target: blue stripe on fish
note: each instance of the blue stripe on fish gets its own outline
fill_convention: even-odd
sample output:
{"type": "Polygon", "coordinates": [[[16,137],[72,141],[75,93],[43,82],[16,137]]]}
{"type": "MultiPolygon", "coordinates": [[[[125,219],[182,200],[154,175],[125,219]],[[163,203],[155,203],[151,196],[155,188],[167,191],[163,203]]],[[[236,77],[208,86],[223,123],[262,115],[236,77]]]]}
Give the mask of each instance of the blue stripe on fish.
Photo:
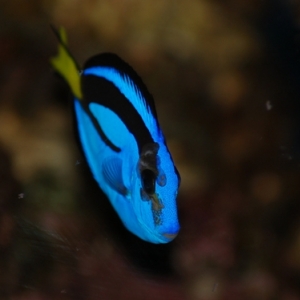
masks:
{"type": "Polygon", "coordinates": [[[157,115],[153,98],[149,92],[146,86],[142,80],[136,72],[126,63],[119,57],[115,54],[109,53],[102,53],[91,58],[86,62],[84,68],[84,72],[91,68],[99,68],[97,67],[105,68],[109,68],[114,71],[110,72],[119,75],[115,77],[113,76],[107,79],[119,86],[120,90],[124,88],[129,90],[129,86],[126,87],[127,83],[133,87],[136,92],[142,96],[141,98],[135,98],[134,94],[132,93],[133,98],[129,98],[129,102],[130,100],[136,108],[141,105],[140,100],[142,101],[144,106],[148,109],[156,120],[157,115]],[[120,88],[123,82],[126,85],[122,88],[120,88]],[[120,74],[122,78],[118,79],[120,74]],[[118,80],[120,84],[117,83],[118,80]]]}
{"type": "MultiPolygon", "coordinates": [[[[153,139],[150,133],[149,128],[145,123],[144,120],[138,111],[123,93],[110,81],[106,80],[106,78],[90,75],[94,73],[84,71],[82,78],[82,89],[84,97],[83,103],[96,103],[106,107],[113,111],[118,115],[130,132],[134,135],[139,147],[139,152],[141,152],[144,145],[149,143],[153,143],[153,139]]],[[[108,135],[112,143],[117,145],[118,143],[115,136],[115,140],[108,135]]],[[[127,88],[127,97],[132,96],[130,88],[127,88]]],[[[150,115],[152,120],[152,124],[156,120],[150,115]]],[[[111,124],[110,120],[108,118],[107,122],[111,124]]],[[[105,123],[104,119],[102,119],[102,123],[105,123]]],[[[89,104],[89,108],[91,109],[91,104],[89,104]]]]}

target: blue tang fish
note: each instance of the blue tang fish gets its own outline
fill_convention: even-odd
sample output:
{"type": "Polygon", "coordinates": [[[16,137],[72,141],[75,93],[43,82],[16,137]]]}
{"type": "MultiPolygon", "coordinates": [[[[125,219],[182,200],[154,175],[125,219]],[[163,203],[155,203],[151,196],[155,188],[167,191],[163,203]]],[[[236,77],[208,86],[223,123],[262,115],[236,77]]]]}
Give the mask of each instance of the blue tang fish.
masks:
{"type": "Polygon", "coordinates": [[[66,47],[66,32],[62,29],[57,34],[60,42],[58,55],[51,60],[52,65],[67,82],[71,89],[74,99],[75,120],[80,143],[85,157],[95,180],[106,195],[125,226],[128,230],[143,240],[153,243],[168,243],[176,237],[180,228],[177,211],[177,195],[180,182],[180,177],[167,146],[166,141],[158,122],[157,115],[153,99],[141,79],[132,68],[115,54],[107,53],[94,56],[86,62],[84,68],[80,70],[66,47]]]}

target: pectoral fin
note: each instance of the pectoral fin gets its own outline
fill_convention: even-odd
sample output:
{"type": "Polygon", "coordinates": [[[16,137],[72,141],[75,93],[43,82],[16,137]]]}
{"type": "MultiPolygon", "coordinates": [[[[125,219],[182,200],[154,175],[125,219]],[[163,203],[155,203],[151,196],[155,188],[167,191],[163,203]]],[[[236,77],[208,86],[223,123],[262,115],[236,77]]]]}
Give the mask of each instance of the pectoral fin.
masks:
{"type": "Polygon", "coordinates": [[[122,160],[115,156],[114,156],[106,158],[103,162],[102,167],[102,171],[104,179],[109,186],[116,191],[124,196],[128,194],[128,190],[125,186],[123,182],[122,173],[122,160]]]}

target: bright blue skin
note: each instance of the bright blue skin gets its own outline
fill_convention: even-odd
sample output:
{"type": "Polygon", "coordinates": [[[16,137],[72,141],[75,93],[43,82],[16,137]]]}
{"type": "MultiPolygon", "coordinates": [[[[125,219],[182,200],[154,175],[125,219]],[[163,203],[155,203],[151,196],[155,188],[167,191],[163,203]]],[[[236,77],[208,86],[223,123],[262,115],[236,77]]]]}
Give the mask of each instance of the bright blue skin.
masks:
{"type": "Polygon", "coordinates": [[[100,187],[107,196],[127,229],[145,241],[156,243],[167,243],[175,237],[180,228],[178,220],[176,199],[179,185],[179,180],[170,154],[166,146],[164,138],[157,121],[152,115],[140,93],[136,91],[131,81],[122,77],[115,69],[107,67],[92,67],[84,70],[82,76],[90,74],[102,77],[112,82],[131,103],[142,117],[152,137],[153,141],[159,144],[158,156],[160,163],[159,170],[166,175],[166,183],[163,187],[155,183],[155,192],[163,207],[160,211],[159,218],[160,222],[155,222],[153,214],[153,208],[150,201],[145,201],[141,196],[142,183],[138,163],[140,159],[138,145],[133,135],[115,112],[97,103],[89,103],[89,109],[96,118],[103,131],[113,144],[120,148],[121,152],[115,152],[103,142],[88,115],[83,109],[79,100],[74,100],[75,113],[77,121],[79,138],[88,163],[94,177],[100,187]],[[119,172],[115,179],[127,188],[128,192],[124,195],[110,185],[102,172],[103,165],[108,163],[119,172]]]}

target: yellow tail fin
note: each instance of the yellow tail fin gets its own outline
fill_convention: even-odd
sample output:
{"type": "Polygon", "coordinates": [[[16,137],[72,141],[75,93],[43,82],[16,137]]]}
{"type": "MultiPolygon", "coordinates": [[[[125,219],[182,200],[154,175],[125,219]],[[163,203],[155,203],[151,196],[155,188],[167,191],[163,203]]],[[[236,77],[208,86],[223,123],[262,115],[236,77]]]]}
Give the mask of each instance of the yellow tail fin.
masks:
{"type": "Polygon", "coordinates": [[[57,56],[53,57],[50,61],[53,67],[67,82],[70,87],[73,94],[78,100],[82,99],[82,94],[80,84],[80,71],[77,66],[75,61],[70,54],[66,46],[67,44],[67,38],[66,31],[62,27],[58,34],[58,38],[60,43],[58,48],[58,52],[57,56]]]}

